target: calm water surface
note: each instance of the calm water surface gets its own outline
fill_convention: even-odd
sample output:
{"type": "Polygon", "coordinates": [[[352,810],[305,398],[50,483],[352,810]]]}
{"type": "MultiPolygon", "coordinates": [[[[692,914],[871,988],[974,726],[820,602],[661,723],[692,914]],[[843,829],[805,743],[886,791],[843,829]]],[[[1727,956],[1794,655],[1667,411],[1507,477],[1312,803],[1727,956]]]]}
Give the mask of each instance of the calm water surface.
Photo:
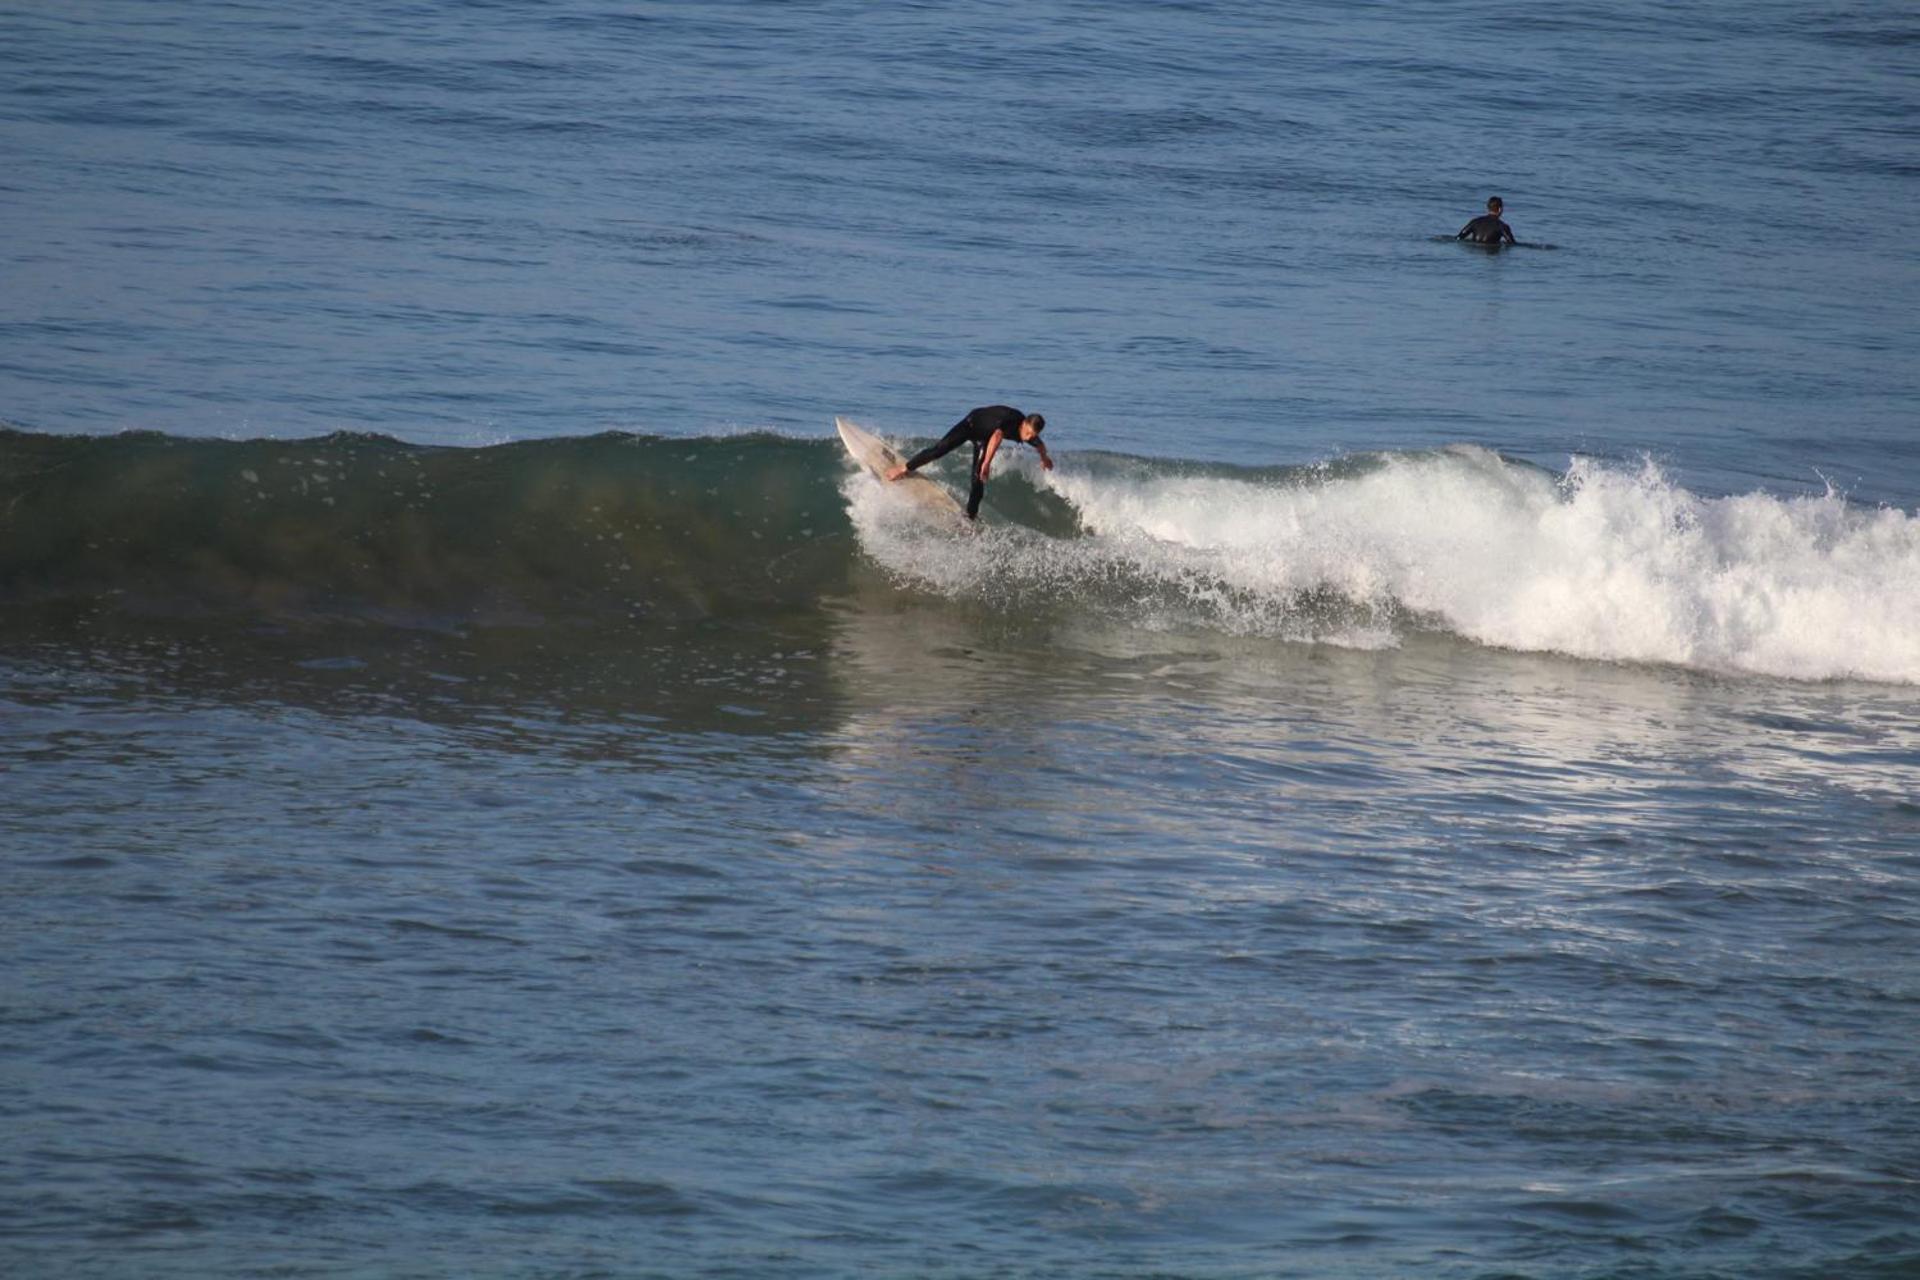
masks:
{"type": "Polygon", "coordinates": [[[278,4],[0,6],[0,960],[0,1272],[33,1277],[843,1276],[1887,1278],[1920,1274],[1920,324],[1919,20],[1907,6],[1398,5],[278,4]],[[842,412],[906,442],[995,400],[1045,411],[1058,471],[1003,461],[977,538],[932,534],[842,462],[828,426],[842,412]],[[1526,247],[1490,255],[1447,239],[1496,190],[1526,247]]]}

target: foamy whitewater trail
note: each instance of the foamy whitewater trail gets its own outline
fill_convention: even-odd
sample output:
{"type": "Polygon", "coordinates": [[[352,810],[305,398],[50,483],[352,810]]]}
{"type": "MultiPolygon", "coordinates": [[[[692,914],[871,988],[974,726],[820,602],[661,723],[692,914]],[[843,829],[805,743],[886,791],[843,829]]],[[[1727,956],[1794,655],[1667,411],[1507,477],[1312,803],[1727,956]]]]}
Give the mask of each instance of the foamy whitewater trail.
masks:
{"type": "Polygon", "coordinates": [[[1702,497],[1673,483],[1651,462],[1634,472],[1578,458],[1563,478],[1506,461],[1484,448],[1460,447],[1432,453],[1387,455],[1360,474],[1308,471],[1269,477],[1169,475],[1094,461],[1043,474],[1024,457],[1009,468],[1071,503],[1091,536],[1060,542],[1015,529],[956,544],[920,538],[852,494],[864,545],[887,567],[950,595],[1047,591],[1135,610],[1142,625],[1178,622],[1348,645],[1390,644],[1394,625],[1432,626],[1490,646],[1805,679],[1854,678],[1920,684],[1920,517],[1897,510],[1860,508],[1839,495],[1702,497]]]}

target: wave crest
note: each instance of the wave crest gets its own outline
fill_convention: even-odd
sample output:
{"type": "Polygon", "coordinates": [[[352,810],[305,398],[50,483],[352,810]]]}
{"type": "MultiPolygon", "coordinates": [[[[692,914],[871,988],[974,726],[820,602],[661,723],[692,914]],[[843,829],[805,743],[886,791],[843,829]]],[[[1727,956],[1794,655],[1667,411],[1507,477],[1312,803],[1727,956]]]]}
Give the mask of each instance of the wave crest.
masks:
{"type": "Polygon", "coordinates": [[[1179,563],[1244,593],[1279,599],[1331,595],[1491,645],[1611,660],[1662,662],[1790,677],[1920,681],[1920,519],[1894,509],[1859,509],[1837,493],[1788,499],[1760,493],[1709,499],[1680,488],[1651,462],[1629,471],[1578,458],[1562,478],[1469,446],[1428,453],[1385,455],[1352,475],[1305,471],[1262,480],[1057,473],[1046,481],[1071,502],[1089,528],[1144,562],[1179,563]]]}
{"type": "Polygon", "coordinates": [[[344,433],[316,440],[231,442],[147,435],[61,437],[0,430],[0,602],[155,612],[344,617],[375,624],[732,617],[819,610],[851,593],[902,588],[1017,620],[1096,620],[1129,628],[1196,629],[1375,648],[1417,631],[1447,632],[1490,646],[1807,679],[1859,678],[1920,684],[1920,516],[1851,504],[1843,495],[1706,497],[1685,490],[1652,464],[1623,468],[1577,458],[1562,476],[1472,447],[1351,457],[1318,467],[1256,469],[1080,452],[1045,474],[1024,450],[1003,458],[977,535],[932,531],[846,460],[837,442],[757,435],[686,439],[615,435],[446,450],[344,433]]]}

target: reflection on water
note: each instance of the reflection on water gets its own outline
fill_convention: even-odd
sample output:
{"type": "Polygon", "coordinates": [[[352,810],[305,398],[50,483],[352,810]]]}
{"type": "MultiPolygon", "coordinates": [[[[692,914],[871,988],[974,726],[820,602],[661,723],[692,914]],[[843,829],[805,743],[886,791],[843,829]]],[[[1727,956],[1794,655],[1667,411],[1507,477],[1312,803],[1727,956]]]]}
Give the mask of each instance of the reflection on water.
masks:
{"type": "Polygon", "coordinates": [[[200,1223],[151,1275],[301,1264],[317,1231],[349,1257],[444,1261],[450,1219],[472,1247],[526,1250],[525,1223],[539,1221],[542,1256],[695,1272],[933,1270],[971,1256],[1043,1273],[1162,1266],[1238,1274],[1279,1250],[1308,1270],[1542,1267],[1631,1259],[1676,1237],[1732,1272],[1761,1275],[1769,1250],[1829,1259],[1836,1220],[1862,1240],[1910,1205],[1913,1072],[1917,694],[1878,686],[1779,684],[1503,653],[1427,637],[1374,653],[1059,621],[1021,623],[855,581],[831,609],[743,624],[442,633],[61,629],[10,618],[0,682],[0,839],[12,860],[8,958],[22,983],[0,1020],[0,1060],[26,1088],[13,1114],[23,1184],[44,1188],[12,1221],[28,1262],[65,1256],[99,1230],[146,1242],[200,1223]],[[266,1178],[306,1187],[301,1205],[254,1191],[266,1178]],[[91,1072],[83,1101],[61,1083],[76,1062],[91,1072]],[[155,1163],[177,1171],[155,1218],[155,1163]]]}
{"type": "Polygon", "coordinates": [[[1675,837],[1697,827],[1713,843],[1781,835],[1779,820],[1819,827],[1822,803],[1892,807],[1912,797],[1920,695],[1895,687],[1726,679],[1668,668],[1604,664],[1488,650],[1424,636],[1384,652],[1075,627],[1019,630],[945,609],[842,613],[831,650],[843,719],[830,739],[876,783],[905,771],[984,773],[998,780],[1034,775],[1020,807],[1053,803],[1043,793],[1061,787],[1119,793],[1136,814],[1153,795],[1167,795],[1169,822],[1184,827],[1225,817],[1256,823],[1305,810],[1339,819],[1324,834],[1386,838],[1525,823],[1540,843],[1675,837]],[[1211,811],[1179,800],[1189,791],[1210,796],[1211,811]]]}

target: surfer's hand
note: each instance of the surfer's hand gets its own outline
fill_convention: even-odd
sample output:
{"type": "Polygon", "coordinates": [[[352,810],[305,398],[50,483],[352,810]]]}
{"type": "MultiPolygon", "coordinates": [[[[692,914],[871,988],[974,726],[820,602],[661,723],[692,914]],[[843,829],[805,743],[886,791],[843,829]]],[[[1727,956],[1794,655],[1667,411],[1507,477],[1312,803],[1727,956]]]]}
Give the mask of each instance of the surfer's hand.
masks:
{"type": "Polygon", "coordinates": [[[1050,471],[1054,469],[1054,464],[1050,456],[1042,454],[1042,460],[1043,470],[1050,471]]]}
{"type": "Polygon", "coordinates": [[[896,467],[886,474],[886,479],[891,482],[900,480],[908,474],[908,469],[904,464],[896,467]]]}

